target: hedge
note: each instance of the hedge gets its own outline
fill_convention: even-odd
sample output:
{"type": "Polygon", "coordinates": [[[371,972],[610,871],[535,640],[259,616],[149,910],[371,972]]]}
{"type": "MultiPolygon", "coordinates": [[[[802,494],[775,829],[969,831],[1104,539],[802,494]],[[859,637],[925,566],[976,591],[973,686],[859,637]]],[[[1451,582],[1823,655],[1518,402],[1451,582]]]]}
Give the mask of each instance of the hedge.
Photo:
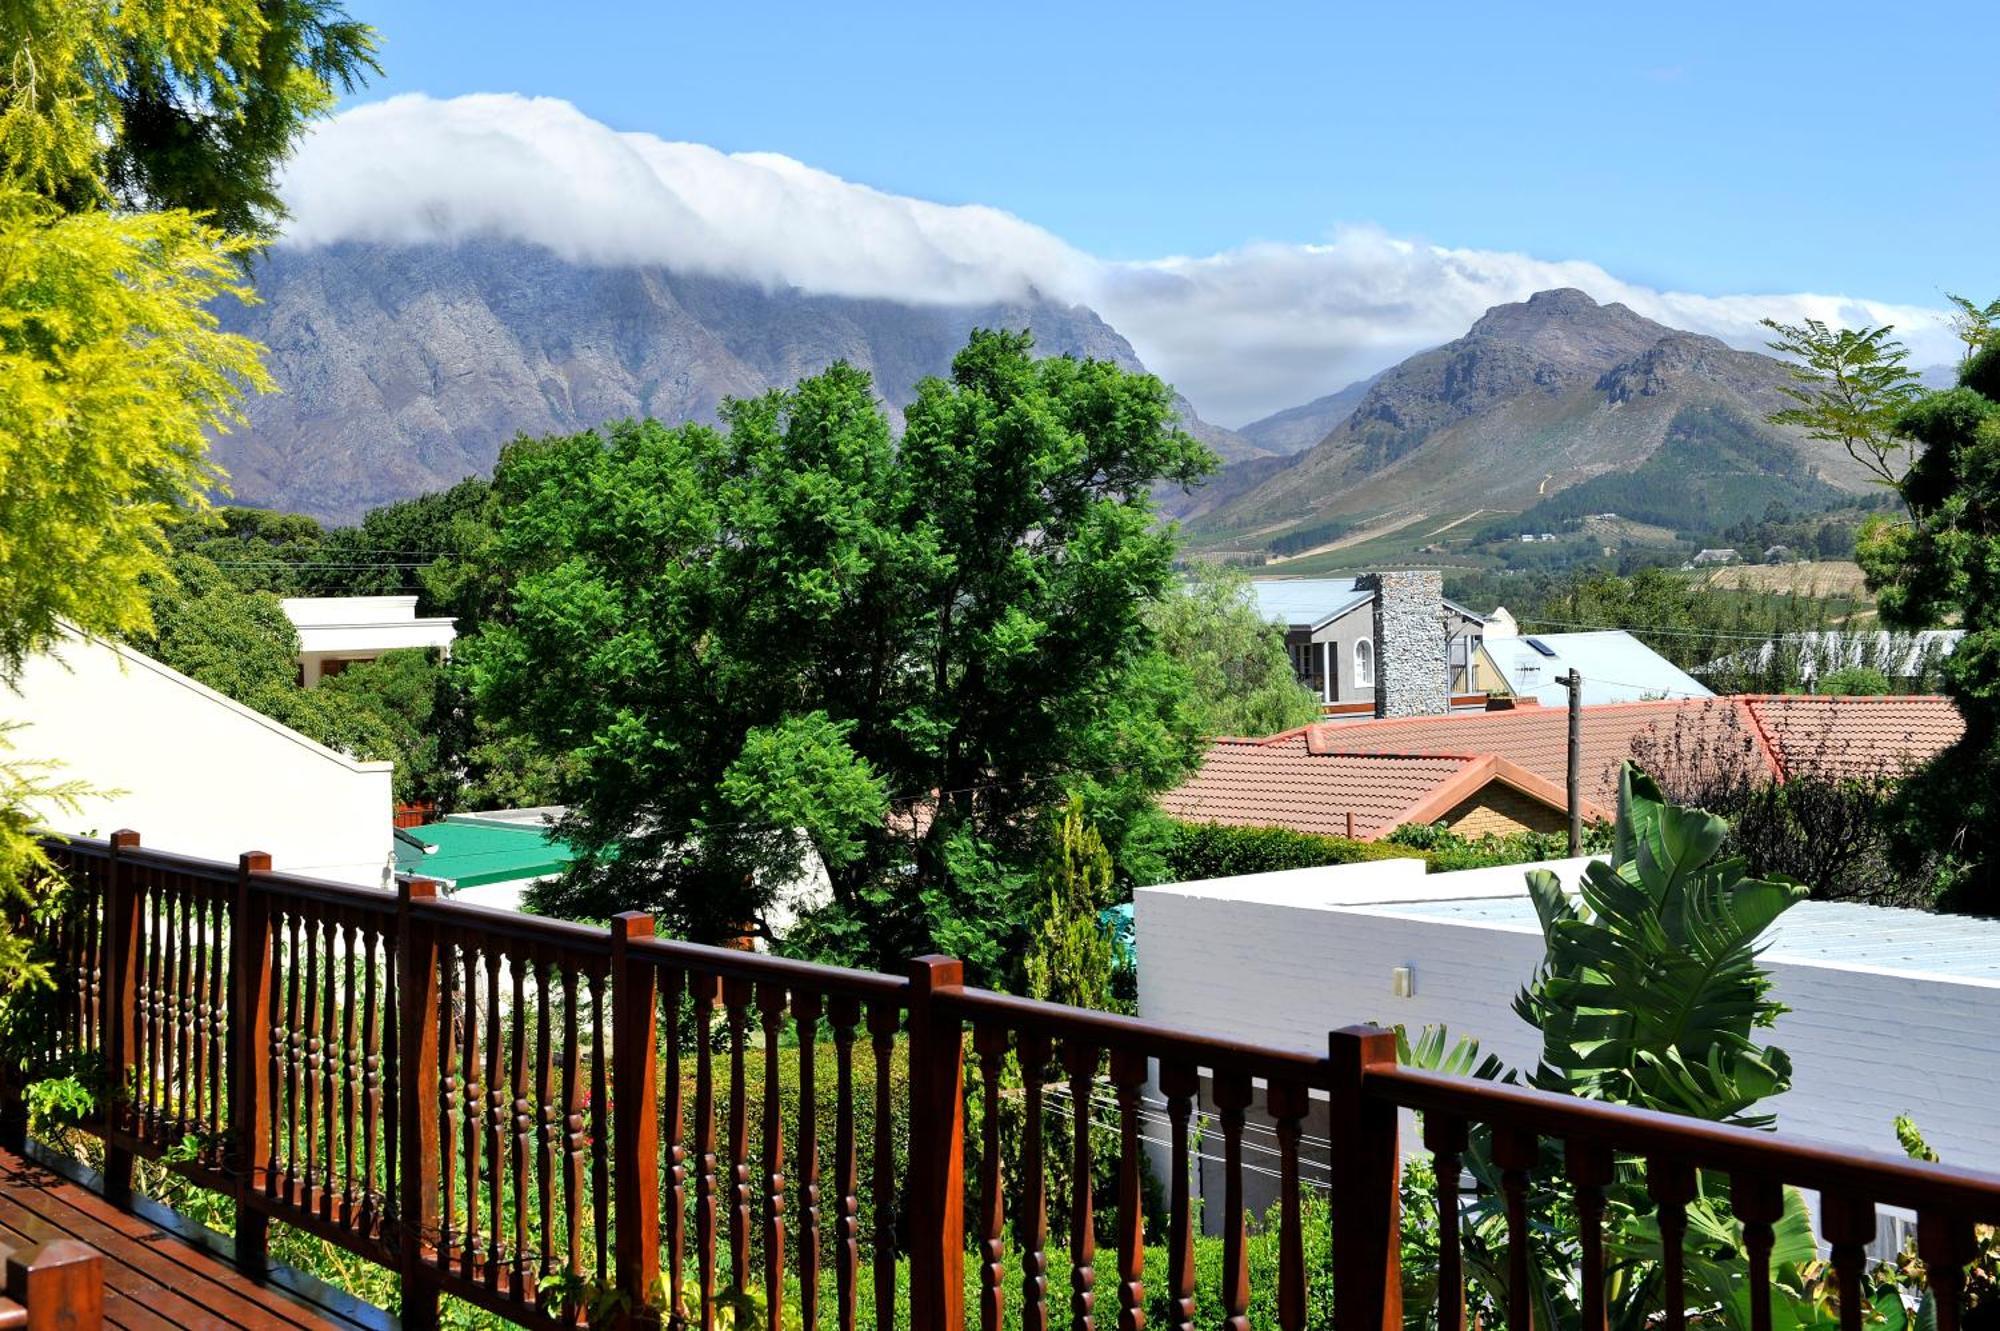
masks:
{"type": "Polygon", "coordinates": [[[1310,867],[1398,858],[1429,859],[1422,851],[1393,845],[1299,832],[1282,827],[1243,827],[1176,821],[1167,857],[1172,881],[1195,881],[1310,867]]]}

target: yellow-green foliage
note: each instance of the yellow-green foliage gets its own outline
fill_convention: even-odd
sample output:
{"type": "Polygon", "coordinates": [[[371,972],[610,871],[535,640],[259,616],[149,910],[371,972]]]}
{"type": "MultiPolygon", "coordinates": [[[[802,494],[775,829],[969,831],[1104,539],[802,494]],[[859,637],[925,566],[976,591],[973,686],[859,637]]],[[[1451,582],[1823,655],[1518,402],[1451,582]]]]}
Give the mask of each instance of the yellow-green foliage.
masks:
{"type": "Polygon", "coordinates": [[[205,459],[206,433],[234,420],[242,388],[269,385],[253,341],[221,331],[209,304],[224,295],[248,296],[236,258],[243,246],[184,212],[121,214],[99,211],[69,214],[17,191],[0,195],[0,675],[5,675],[64,618],[90,631],[123,634],[150,626],[141,577],[165,572],[163,524],[199,507],[220,476],[205,459]]]}

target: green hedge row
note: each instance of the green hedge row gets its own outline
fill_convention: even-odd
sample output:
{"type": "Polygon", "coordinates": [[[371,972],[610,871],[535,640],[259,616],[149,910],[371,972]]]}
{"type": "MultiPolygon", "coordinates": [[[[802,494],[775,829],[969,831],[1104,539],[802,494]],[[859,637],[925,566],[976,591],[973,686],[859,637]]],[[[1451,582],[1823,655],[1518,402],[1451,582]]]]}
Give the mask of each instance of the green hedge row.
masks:
{"type": "Polygon", "coordinates": [[[1301,832],[1275,827],[1239,827],[1208,823],[1176,822],[1168,855],[1171,881],[1195,881],[1293,869],[1394,858],[1428,858],[1422,851],[1404,847],[1301,832]]]}

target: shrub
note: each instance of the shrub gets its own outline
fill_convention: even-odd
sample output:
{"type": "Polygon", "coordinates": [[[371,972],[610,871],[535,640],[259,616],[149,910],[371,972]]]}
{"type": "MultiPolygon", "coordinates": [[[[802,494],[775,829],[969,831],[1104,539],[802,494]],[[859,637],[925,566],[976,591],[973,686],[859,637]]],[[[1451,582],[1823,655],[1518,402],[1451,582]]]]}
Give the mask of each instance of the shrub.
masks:
{"type": "Polygon", "coordinates": [[[1240,827],[1209,823],[1175,822],[1167,857],[1171,881],[1190,881],[1393,858],[1425,858],[1421,853],[1404,847],[1294,831],[1278,827],[1240,827]]]}

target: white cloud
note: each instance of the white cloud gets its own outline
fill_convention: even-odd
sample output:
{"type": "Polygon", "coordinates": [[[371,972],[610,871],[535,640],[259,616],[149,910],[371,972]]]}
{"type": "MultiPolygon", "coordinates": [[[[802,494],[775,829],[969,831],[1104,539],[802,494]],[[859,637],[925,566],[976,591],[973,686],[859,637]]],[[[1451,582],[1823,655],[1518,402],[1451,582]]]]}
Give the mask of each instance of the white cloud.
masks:
{"type": "Polygon", "coordinates": [[[1939,310],[1812,294],[1710,296],[1654,290],[1619,280],[1593,263],[1433,245],[1362,228],[1342,229],[1320,244],[1247,246],[1213,255],[1116,264],[1092,258],[1043,229],[989,206],[945,205],[879,192],[772,153],[735,154],[608,128],[559,100],[488,94],[440,101],[412,94],[348,111],[316,130],[289,166],[281,189],[293,214],[285,243],[305,246],[347,240],[406,242],[500,236],[530,241],[578,262],[658,264],[825,294],[935,303],[976,303],[1041,294],[1091,304],[1128,338],[1147,365],[1176,384],[1206,417],[1233,425],[1309,399],[1463,332],[1487,307],[1554,286],[1574,286],[1669,324],[1760,348],[1762,317],[1896,324],[1921,365],[1949,360],[1956,350],[1939,310]]]}

